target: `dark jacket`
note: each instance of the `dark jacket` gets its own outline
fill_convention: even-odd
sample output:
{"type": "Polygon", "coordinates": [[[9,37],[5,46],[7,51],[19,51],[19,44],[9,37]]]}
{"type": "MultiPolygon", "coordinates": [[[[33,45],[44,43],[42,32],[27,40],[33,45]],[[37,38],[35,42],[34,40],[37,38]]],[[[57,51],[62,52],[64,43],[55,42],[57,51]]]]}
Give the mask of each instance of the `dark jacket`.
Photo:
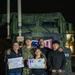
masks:
{"type": "MultiPolygon", "coordinates": [[[[8,61],[8,59],[13,58],[22,57],[22,54],[20,50],[19,50],[17,55],[14,51],[15,50],[11,50],[11,51],[10,55],[7,55],[6,57],[6,61],[8,61]]],[[[11,73],[17,72],[21,73],[22,72],[22,68],[10,69],[9,69],[7,65],[7,71],[11,73]]]]}
{"type": "Polygon", "coordinates": [[[46,47],[40,48],[41,47],[39,46],[37,47],[41,49],[41,51],[44,55],[45,53],[46,58],[48,58],[48,54],[50,50],[51,52],[51,49],[46,47]]]}
{"type": "Polygon", "coordinates": [[[49,66],[50,70],[55,69],[56,70],[60,69],[64,70],[65,68],[66,63],[66,59],[64,53],[65,52],[59,52],[58,50],[54,51],[55,50],[51,51],[50,52],[48,56],[48,68],[49,66]]]}

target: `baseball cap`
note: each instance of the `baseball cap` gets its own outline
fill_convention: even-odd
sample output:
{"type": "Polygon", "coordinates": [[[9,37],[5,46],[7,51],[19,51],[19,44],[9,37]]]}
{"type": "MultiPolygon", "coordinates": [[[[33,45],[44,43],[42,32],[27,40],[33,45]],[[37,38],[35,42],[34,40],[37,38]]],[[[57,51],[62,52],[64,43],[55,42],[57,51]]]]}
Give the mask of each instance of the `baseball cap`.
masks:
{"type": "Polygon", "coordinates": [[[25,39],[25,41],[29,39],[30,40],[32,40],[32,37],[30,36],[26,36],[25,39]]]}

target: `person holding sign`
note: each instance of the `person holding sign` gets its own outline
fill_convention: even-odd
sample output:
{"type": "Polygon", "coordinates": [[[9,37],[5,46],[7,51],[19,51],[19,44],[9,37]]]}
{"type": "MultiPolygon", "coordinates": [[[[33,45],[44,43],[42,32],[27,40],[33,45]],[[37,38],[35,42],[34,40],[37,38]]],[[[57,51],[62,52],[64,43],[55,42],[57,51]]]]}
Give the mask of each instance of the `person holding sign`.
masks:
{"type": "MultiPolygon", "coordinates": [[[[43,55],[40,49],[40,48],[36,48],[35,51],[34,59],[37,59],[35,60],[40,59],[44,59],[44,63],[43,61],[44,67],[42,66],[44,68],[39,68],[40,66],[37,68],[37,64],[35,64],[36,68],[34,68],[36,69],[32,68],[32,75],[45,75],[45,69],[47,68],[46,63],[46,58],[44,54],[43,55]]],[[[40,61],[42,60],[38,61],[38,63],[39,61],[41,65],[41,62],[40,61]]]]}
{"type": "Polygon", "coordinates": [[[22,57],[23,58],[21,53],[19,49],[19,45],[18,42],[14,42],[13,45],[13,49],[11,49],[11,51],[8,56],[7,54],[6,57],[7,67],[8,75],[21,75],[22,73],[23,61],[22,57]],[[21,59],[21,60],[20,61],[20,59],[21,59]]]}

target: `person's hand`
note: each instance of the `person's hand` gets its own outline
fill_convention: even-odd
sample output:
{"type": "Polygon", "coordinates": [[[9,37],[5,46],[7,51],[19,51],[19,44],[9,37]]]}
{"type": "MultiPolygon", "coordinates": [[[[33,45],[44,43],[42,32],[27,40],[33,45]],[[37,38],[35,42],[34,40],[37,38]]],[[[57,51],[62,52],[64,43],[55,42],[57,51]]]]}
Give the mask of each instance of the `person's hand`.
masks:
{"type": "Polygon", "coordinates": [[[61,48],[59,48],[58,51],[61,52],[64,50],[61,48]]]}
{"type": "Polygon", "coordinates": [[[25,61],[24,57],[23,60],[24,61],[25,61]]]}
{"type": "Polygon", "coordinates": [[[46,63],[45,59],[43,63],[46,64],[46,63]]]}
{"type": "Polygon", "coordinates": [[[45,63],[45,69],[47,69],[47,65],[45,63]]]}
{"type": "Polygon", "coordinates": [[[10,55],[11,51],[12,50],[7,50],[6,55],[10,55]]]}
{"type": "Polygon", "coordinates": [[[60,73],[63,71],[60,69],[57,71],[60,73]]]}
{"type": "Polygon", "coordinates": [[[54,69],[51,71],[54,73],[57,71],[54,69]]]}
{"type": "Polygon", "coordinates": [[[27,60],[27,65],[29,65],[29,62],[27,60]]]}
{"type": "Polygon", "coordinates": [[[7,62],[7,65],[9,65],[9,62],[7,62]]]}
{"type": "Polygon", "coordinates": [[[44,61],[45,69],[47,69],[46,61],[44,61]]]}

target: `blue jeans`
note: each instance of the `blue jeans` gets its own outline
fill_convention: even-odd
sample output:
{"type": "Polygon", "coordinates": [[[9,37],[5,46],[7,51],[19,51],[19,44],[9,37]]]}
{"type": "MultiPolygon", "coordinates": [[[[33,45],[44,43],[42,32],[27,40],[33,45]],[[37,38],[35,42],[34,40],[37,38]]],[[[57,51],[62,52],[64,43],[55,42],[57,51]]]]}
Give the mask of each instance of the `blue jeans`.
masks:
{"type": "Polygon", "coordinates": [[[18,72],[14,73],[9,73],[9,75],[21,75],[21,73],[16,73],[18,72]]]}
{"type": "MultiPolygon", "coordinates": [[[[35,75],[37,74],[33,74],[31,75],[35,75]]],[[[40,74],[43,75],[45,74],[40,74]]]]}

